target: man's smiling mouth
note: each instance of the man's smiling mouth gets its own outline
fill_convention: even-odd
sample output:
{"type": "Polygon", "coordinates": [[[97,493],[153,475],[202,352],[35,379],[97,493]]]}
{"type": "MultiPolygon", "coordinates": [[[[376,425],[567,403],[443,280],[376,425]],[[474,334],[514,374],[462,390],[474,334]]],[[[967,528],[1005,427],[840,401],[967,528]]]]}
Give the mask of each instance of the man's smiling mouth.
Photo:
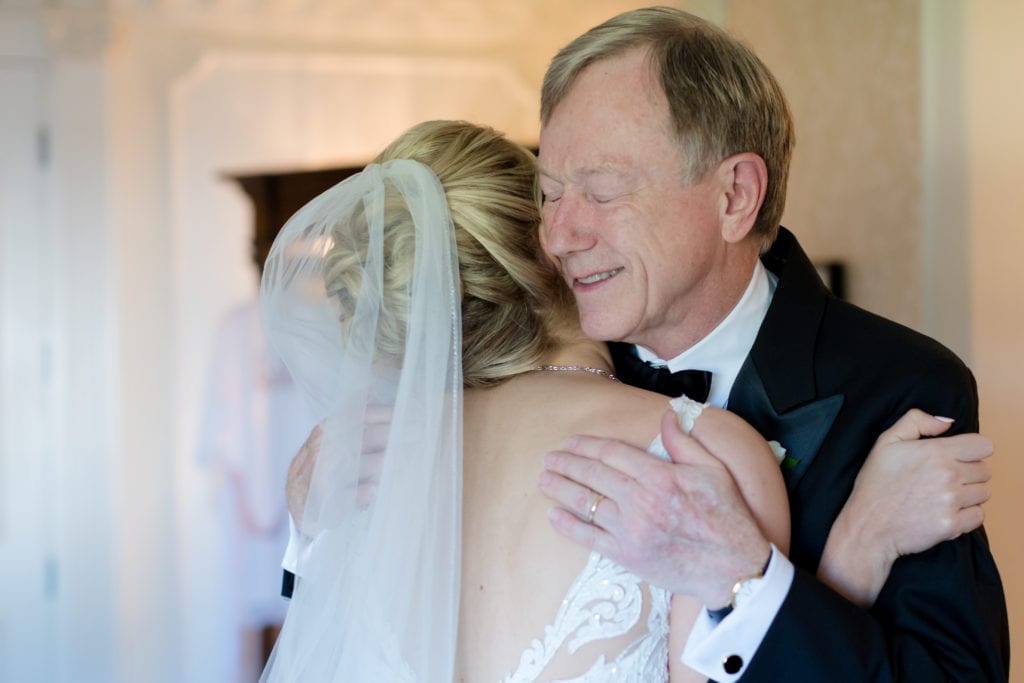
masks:
{"type": "Polygon", "coordinates": [[[607,271],[597,273],[581,278],[576,278],[576,283],[580,284],[587,285],[608,279],[616,275],[624,269],[620,267],[607,271]]]}

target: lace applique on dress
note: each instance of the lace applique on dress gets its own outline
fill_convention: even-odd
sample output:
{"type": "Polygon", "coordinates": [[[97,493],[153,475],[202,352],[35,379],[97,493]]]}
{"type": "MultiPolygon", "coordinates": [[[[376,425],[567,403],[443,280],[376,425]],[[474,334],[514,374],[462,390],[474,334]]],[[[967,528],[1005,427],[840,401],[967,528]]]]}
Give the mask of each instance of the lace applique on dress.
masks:
{"type": "Polygon", "coordinates": [[[647,628],[610,662],[602,655],[582,676],[562,680],[568,682],[591,683],[632,680],[657,682],[667,680],[668,650],[668,615],[671,597],[668,592],[648,586],[637,577],[610,560],[592,552],[587,563],[570,588],[557,613],[553,624],[546,627],[543,640],[535,639],[521,657],[517,670],[502,679],[502,683],[523,683],[536,680],[562,648],[571,655],[590,642],[622,636],[635,627],[643,613],[645,593],[651,601],[647,628]]]}

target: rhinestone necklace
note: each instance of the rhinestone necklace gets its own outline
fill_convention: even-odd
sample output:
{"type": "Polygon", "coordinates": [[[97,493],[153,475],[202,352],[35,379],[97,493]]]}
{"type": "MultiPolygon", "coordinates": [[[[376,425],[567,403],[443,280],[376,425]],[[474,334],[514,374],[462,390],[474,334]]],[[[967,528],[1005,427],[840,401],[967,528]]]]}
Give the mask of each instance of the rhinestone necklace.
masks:
{"type": "Polygon", "coordinates": [[[564,366],[562,365],[543,365],[535,368],[534,371],[553,371],[576,372],[586,372],[605,377],[610,380],[615,381],[619,381],[613,374],[603,369],[585,366],[575,365],[564,366]]]}

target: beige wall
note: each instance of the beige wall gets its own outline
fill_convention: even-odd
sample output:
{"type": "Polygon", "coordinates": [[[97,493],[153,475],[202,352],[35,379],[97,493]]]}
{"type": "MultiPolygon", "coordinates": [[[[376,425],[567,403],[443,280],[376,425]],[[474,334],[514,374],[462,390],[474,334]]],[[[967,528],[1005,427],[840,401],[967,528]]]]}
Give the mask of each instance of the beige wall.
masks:
{"type": "Polygon", "coordinates": [[[1008,595],[1015,656],[1011,681],[1024,681],[1024,631],[1024,543],[1021,530],[1024,459],[1020,450],[1024,443],[1024,285],[1021,263],[1024,244],[1024,95],[1018,85],[1024,69],[1024,4],[1014,0],[992,0],[982,3],[969,3],[966,15],[969,166],[970,286],[972,317],[964,323],[972,330],[973,364],[981,392],[983,429],[996,443],[994,499],[988,508],[987,526],[1008,595]]]}
{"type": "Polygon", "coordinates": [[[918,3],[914,0],[883,0],[823,2],[812,0],[734,0],[727,3],[726,26],[749,43],[774,72],[788,97],[795,119],[797,139],[783,224],[794,230],[812,259],[840,259],[848,266],[848,296],[857,304],[913,327],[919,326],[921,291],[916,255],[921,231],[919,26],[918,3]]]}

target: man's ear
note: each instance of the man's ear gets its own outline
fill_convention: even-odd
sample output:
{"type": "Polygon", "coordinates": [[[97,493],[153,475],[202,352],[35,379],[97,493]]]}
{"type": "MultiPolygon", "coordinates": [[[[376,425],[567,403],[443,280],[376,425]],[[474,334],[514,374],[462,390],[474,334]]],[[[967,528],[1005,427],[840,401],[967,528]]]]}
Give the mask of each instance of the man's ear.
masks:
{"type": "Polygon", "coordinates": [[[747,237],[755,222],[765,197],[768,179],[766,164],[760,156],[750,151],[733,155],[722,161],[716,171],[722,183],[723,193],[720,204],[720,217],[723,238],[729,243],[738,243],[747,237]]]}

